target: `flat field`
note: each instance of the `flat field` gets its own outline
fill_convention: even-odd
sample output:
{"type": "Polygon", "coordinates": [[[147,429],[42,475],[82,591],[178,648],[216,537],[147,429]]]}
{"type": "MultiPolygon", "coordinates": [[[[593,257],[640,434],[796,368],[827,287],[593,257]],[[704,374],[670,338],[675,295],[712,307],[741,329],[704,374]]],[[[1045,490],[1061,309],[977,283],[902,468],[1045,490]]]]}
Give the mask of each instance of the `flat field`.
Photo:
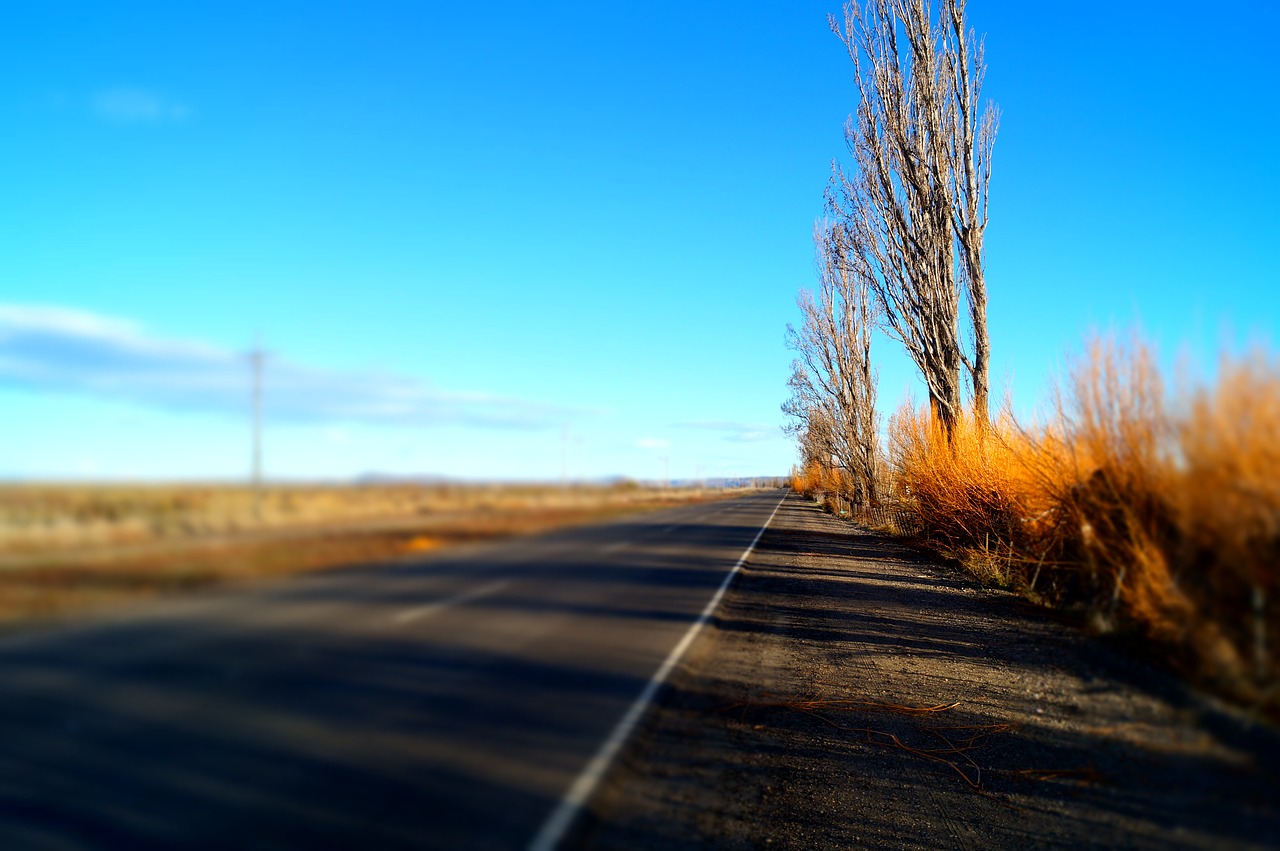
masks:
{"type": "Polygon", "coordinates": [[[389,561],[455,543],[527,534],[690,502],[714,500],[742,494],[742,490],[663,488],[635,486],[462,485],[458,484],[280,485],[255,490],[244,486],[187,484],[183,485],[13,485],[0,487],[0,627],[8,628],[156,596],[340,566],[389,561]]]}

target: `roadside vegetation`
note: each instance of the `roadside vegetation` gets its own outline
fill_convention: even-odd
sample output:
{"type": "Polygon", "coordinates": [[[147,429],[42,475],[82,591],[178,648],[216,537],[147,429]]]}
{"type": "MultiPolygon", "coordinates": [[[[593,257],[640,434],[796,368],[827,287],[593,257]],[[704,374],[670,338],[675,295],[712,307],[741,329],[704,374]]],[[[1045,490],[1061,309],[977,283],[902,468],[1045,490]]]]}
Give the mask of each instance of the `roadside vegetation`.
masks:
{"type": "Polygon", "coordinates": [[[1222,361],[1214,384],[1169,386],[1156,367],[1153,351],[1141,343],[1098,339],[1077,362],[1047,423],[1022,424],[1006,411],[987,425],[966,414],[949,439],[928,414],[905,403],[888,423],[880,503],[855,508],[840,494],[848,492],[845,471],[812,462],[794,472],[792,489],[823,500],[832,512],[905,537],[959,563],[982,581],[1011,589],[1038,603],[1076,614],[1089,629],[1130,637],[1146,655],[1167,661],[1199,684],[1280,718],[1280,369],[1274,357],[1261,352],[1222,361]]]}
{"type": "Polygon", "coordinates": [[[0,627],[89,611],[130,601],[342,566],[383,563],[458,543],[507,537],[607,519],[623,514],[739,495],[743,491],[723,488],[661,488],[626,482],[609,486],[458,484],[283,485],[260,488],[230,485],[13,485],[0,488],[0,627]]]}
{"type": "Polygon", "coordinates": [[[0,552],[8,554],[182,540],[222,535],[251,534],[305,527],[387,521],[398,522],[456,514],[501,516],[512,514],[646,503],[661,498],[684,499],[687,491],[622,482],[614,485],[559,487],[545,484],[453,483],[434,484],[398,483],[344,484],[276,484],[260,487],[231,484],[36,484],[0,486],[0,552]]]}
{"type": "Polygon", "coordinates": [[[1094,339],[1056,390],[1048,415],[1036,423],[1019,421],[1009,408],[990,413],[983,237],[987,221],[987,185],[998,115],[993,105],[978,109],[983,65],[981,40],[964,25],[965,0],[870,0],[846,5],[844,19],[830,24],[853,60],[858,101],[845,133],[853,165],[834,169],[824,219],[816,231],[818,294],[801,293],[801,328],[788,328],[788,344],[797,353],[784,410],[801,454],[792,489],[819,497],[833,513],[903,535],[961,564],[981,579],[1069,613],[1097,631],[1125,636],[1150,656],[1167,661],[1198,683],[1280,719],[1280,363],[1265,350],[1222,360],[1213,383],[1169,382],[1143,340],[1094,339]],[[886,424],[877,418],[871,330],[901,345],[918,369],[929,396],[922,408],[904,404],[886,424]]]}
{"type": "Polygon", "coordinates": [[[949,442],[924,412],[903,406],[888,425],[888,458],[893,511],[866,519],[911,534],[919,542],[957,561],[980,579],[1012,589],[1037,602],[1076,613],[1092,630],[1128,636],[1149,655],[1169,661],[1200,684],[1280,718],[1280,443],[1280,366],[1264,353],[1223,361],[1213,385],[1170,387],[1158,371],[1152,351],[1141,343],[1096,340],[1076,365],[1047,424],[1022,425],[1006,412],[986,428],[967,415],[949,442]]]}

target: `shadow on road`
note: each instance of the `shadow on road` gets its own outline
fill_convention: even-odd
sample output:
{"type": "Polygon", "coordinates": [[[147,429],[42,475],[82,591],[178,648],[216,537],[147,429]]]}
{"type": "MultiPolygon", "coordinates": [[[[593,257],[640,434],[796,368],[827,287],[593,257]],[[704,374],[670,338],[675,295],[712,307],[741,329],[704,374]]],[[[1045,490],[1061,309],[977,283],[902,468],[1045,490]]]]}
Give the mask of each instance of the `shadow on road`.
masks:
{"type": "Polygon", "coordinates": [[[884,538],[837,521],[797,499],[786,502],[717,616],[699,667],[676,680],[598,807],[599,818],[585,845],[592,848],[792,847],[983,847],[1276,847],[1280,840],[1280,737],[1190,692],[1174,678],[1032,610],[1007,594],[981,589],[967,579],[884,538]],[[951,707],[932,712],[906,713],[903,707],[951,707]]]}
{"type": "Polygon", "coordinates": [[[702,608],[759,527],[730,522],[680,525],[679,534],[659,535],[654,525],[637,522],[564,531],[518,542],[340,571],[246,591],[222,592],[84,626],[11,637],[0,645],[0,847],[166,848],[171,847],[520,847],[529,839],[702,608]],[[488,582],[493,593],[436,611],[430,607],[488,582]]]}

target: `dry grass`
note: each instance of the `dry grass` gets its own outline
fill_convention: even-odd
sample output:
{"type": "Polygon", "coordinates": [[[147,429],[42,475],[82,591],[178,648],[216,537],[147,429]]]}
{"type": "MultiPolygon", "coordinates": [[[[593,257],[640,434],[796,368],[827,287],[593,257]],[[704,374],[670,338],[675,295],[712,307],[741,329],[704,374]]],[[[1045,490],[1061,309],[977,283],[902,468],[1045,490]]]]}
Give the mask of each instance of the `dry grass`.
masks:
{"type": "Polygon", "coordinates": [[[539,485],[454,484],[284,485],[265,487],[259,492],[241,485],[0,485],[0,553],[20,553],[185,540],[215,536],[402,518],[431,518],[447,513],[475,514],[560,509],[651,500],[662,491],[635,485],[562,487],[539,485]]]}
{"type": "Polygon", "coordinates": [[[803,467],[793,469],[788,483],[791,491],[819,501],[824,510],[834,515],[848,517],[851,509],[850,497],[855,491],[855,483],[853,477],[847,471],[831,467],[825,467],[815,462],[810,462],[803,467]]]}
{"type": "Polygon", "coordinates": [[[793,492],[811,497],[815,497],[826,489],[835,471],[823,467],[815,462],[810,462],[801,467],[793,468],[790,478],[789,485],[793,492]]]}
{"type": "Polygon", "coordinates": [[[987,431],[966,418],[949,443],[931,426],[926,412],[905,407],[890,421],[890,448],[896,488],[926,544],[958,559],[982,579],[1011,587],[1042,603],[1079,610],[1100,631],[1119,630],[1143,640],[1201,682],[1274,713],[1280,710],[1280,631],[1278,617],[1280,542],[1280,367],[1263,354],[1223,362],[1214,386],[1184,386],[1170,395],[1148,346],[1098,339],[1076,365],[1050,423],[1027,428],[1005,413],[987,431]]]}
{"type": "Polygon", "coordinates": [[[738,491],[661,489],[632,486],[559,488],[543,486],[430,486],[399,485],[271,487],[259,499],[250,488],[230,486],[48,486],[0,487],[0,624],[12,625],[55,616],[65,616],[151,597],[347,565],[382,562],[462,542],[497,538],[606,519],[620,514],[737,495],[738,491]]]}

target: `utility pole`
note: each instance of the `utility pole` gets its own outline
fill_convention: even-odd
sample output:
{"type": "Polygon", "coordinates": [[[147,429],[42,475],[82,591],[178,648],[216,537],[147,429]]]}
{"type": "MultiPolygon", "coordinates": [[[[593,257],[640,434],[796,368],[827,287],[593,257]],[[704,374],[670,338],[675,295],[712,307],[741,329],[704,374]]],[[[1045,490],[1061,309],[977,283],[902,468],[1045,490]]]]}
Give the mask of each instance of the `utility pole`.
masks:
{"type": "Polygon", "coordinates": [[[569,483],[568,462],[569,442],[570,430],[568,425],[563,425],[561,431],[561,484],[562,488],[567,490],[569,483]]]}
{"type": "Polygon", "coordinates": [[[261,520],[262,508],[262,449],[261,430],[262,408],[262,374],[266,353],[261,346],[260,339],[255,335],[254,349],[248,355],[250,361],[252,374],[252,444],[251,479],[253,494],[253,511],[255,519],[261,520]]]}

